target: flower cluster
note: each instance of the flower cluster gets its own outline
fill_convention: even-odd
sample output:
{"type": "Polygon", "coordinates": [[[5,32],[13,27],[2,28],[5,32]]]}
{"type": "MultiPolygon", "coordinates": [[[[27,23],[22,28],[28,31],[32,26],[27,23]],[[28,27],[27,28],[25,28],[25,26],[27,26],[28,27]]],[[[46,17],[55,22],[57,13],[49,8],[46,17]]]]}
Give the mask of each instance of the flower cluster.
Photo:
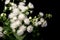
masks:
{"type": "MultiPolygon", "coordinates": [[[[5,5],[10,5],[9,8],[7,6],[5,6],[4,11],[7,10],[7,8],[12,12],[10,12],[7,19],[8,19],[8,23],[5,22],[5,24],[7,24],[9,26],[9,28],[11,28],[13,33],[14,33],[19,36],[23,35],[27,31],[29,33],[33,32],[35,27],[38,27],[38,26],[45,27],[47,26],[47,21],[43,17],[44,16],[44,13],[43,12],[39,12],[39,14],[37,16],[35,16],[32,18],[32,16],[28,16],[28,15],[33,13],[33,11],[29,9],[33,9],[35,7],[33,5],[31,2],[28,3],[28,5],[25,5],[26,0],[23,0],[22,2],[19,2],[18,6],[18,5],[12,2],[10,2],[10,0],[7,0],[5,1],[5,5]],[[11,22],[9,23],[9,22],[11,22]],[[9,25],[8,24],[9,24],[9,25]]],[[[2,31],[2,27],[0,27],[0,37],[3,36],[2,32],[1,32],[2,31]]],[[[3,13],[0,15],[2,17],[6,16],[6,14],[3,13]]],[[[7,32],[6,30],[3,31],[4,34],[6,34],[7,32]]],[[[49,16],[48,16],[49,17],[49,16]]],[[[8,27],[7,27],[8,28],[8,27]]]]}

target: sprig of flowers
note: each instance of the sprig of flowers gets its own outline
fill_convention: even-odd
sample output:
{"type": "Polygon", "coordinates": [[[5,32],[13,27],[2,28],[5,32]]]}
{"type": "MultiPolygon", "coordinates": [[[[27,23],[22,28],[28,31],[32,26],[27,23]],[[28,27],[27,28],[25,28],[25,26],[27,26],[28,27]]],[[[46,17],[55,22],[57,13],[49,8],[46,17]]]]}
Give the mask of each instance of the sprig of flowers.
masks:
{"type": "MultiPolygon", "coordinates": [[[[47,20],[44,19],[46,18],[43,18],[44,14],[43,12],[39,12],[39,14],[33,18],[31,17],[33,16],[27,16],[33,12],[33,11],[29,9],[33,9],[34,7],[32,3],[30,1],[26,7],[25,4],[26,0],[23,0],[21,3],[20,1],[18,5],[12,2],[9,1],[11,0],[6,0],[5,3],[5,5],[4,12],[8,10],[7,9],[10,11],[11,11],[8,16],[8,18],[5,16],[8,14],[4,13],[3,12],[0,16],[0,20],[3,22],[3,29],[1,26],[0,29],[1,33],[0,31],[0,37],[4,37],[2,36],[7,35],[9,38],[10,34],[12,34],[17,38],[15,39],[20,40],[21,37],[21,40],[23,40],[24,36],[25,38],[26,33],[25,32],[27,31],[29,33],[33,32],[35,30],[33,29],[37,27],[38,29],[38,26],[45,27],[47,26],[47,20]],[[10,6],[7,6],[8,5],[10,6]],[[1,19],[2,19],[3,20],[1,20],[1,19]],[[2,30],[3,30],[3,31],[2,32],[2,30]],[[2,33],[3,33],[3,34],[2,35],[2,33]]],[[[50,14],[46,14],[46,16],[44,17],[48,18],[52,17],[52,15],[50,14]]]]}

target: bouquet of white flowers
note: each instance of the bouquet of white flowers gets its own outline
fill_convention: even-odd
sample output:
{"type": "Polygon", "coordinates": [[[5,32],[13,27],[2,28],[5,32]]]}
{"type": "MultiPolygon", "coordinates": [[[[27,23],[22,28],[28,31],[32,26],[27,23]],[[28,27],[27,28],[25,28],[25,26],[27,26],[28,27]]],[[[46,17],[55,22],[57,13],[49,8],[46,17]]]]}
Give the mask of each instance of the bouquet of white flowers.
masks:
{"type": "Polygon", "coordinates": [[[34,32],[32,33],[36,33],[36,30],[38,30],[38,27],[46,27],[47,26],[47,22],[46,18],[51,18],[53,16],[50,14],[46,14],[45,17],[43,12],[39,12],[39,13],[36,17],[35,15],[32,19],[32,16],[27,16],[33,13],[33,10],[29,10],[34,8],[34,7],[32,3],[30,1],[27,6],[25,4],[26,0],[21,0],[18,5],[14,3],[15,0],[12,1],[14,2],[10,2],[10,0],[5,0],[5,6],[3,11],[4,12],[0,14],[0,22],[4,23],[3,24],[3,27],[0,27],[0,37],[3,37],[4,39],[4,40],[8,39],[6,40],[23,40],[26,35],[26,34],[34,32]],[[7,13],[9,13],[8,17],[5,16],[7,16],[6,12],[7,10],[11,11],[7,13]],[[43,16],[44,16],[44,17],[43,18],[43,16]]]}

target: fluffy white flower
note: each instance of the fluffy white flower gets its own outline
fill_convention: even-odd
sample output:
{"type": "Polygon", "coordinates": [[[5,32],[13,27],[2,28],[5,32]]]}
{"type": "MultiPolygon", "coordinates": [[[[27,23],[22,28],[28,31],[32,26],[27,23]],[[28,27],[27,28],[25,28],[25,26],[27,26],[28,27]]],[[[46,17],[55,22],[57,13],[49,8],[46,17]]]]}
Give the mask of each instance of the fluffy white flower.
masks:
{"type": "Polygon", "coordinates": [[[10,1],[11,0],[5,0],[5,4],[8,4],[10,1]]]}
{"type": "Polygon", "coordinates": [[[12,23],[16,21],[17,19],[17,17],[12,17],[14,18],[10,19],[10,23],[11,21],[12,23]]]}
{"type": "Polygon", "coordinates": [[[0,28],[0,32],[2,32],[3,28],[1,26],[0,28]]]}
{"type": "Polygon", "coordinates": [[[47,25],[47,21],[44,21],[42,25],[40,26],[42,27],[46,27],[47,25]]]}
{"type": "Polygon", "coordinates": [[[16,14],[12,13],[10,13],[8,17],[8,18],[12,18],[16,16],[16,14]]]}
{"type": "Polygon", "coordinates": [[[25,31],[26,30],[26,26],[22,25],[23,26],[20,26],[19,30],[25,31]]]}
{"type": "Polygon", "coordinates": [[[10,1],[11,7],[13,9],[17,8],[17,5],[15,3],[11,3],[10,1]]]}
{"type": "Polygon", "coordinates": [[[30,34],[33,30],[33,29],[32,25],[31,25],[27,27],[27,30],[30,34]]]}
{"type": "Polygon", "coordinates": [[[23,2],[21,2],[18,4],[24,6],[26,4],[23,2]]]}
{"type": "Polygon", "coordinates": [[[18,5],[18,8],[22,11],[20,12],[24,12],[29,8],[27,6],[18,5]]]}
{"type": "Polygon", "coordinates": [[[0,37],[3,37],[3,33],[1,31],[0,33],[0,37]]]}
{"type": "Polygon", "coordinates": [[[30,21],[28,18],[25,18],[24,21],[25,24],[29,25],[30,21]]]}
{"type": "Polygon", "coordinates": [[[25,19],[25,15],[24,14],[20,14],[18,17],[19,20],[24,20],[25,19]]]}
{"type": "Polygon", "coordinates": [[[44,18],[40,18],[40,22],[44,22],[44,18]]]}
{"type": "Polygon", "coordinates": [[[13,13],[16,15],[20,14],[19,13],[19,9],[18,8],[14,8],[16,9],[13,9],[13,13]]]}
{"type": "Polygon", "coordinates": [[[24,31],[21,30],[17,30],[17,35],[19,36],[23,35],[24,31]]]}
{"type": "Polygon", "coordinates": [[[11,26],[9,26],[13,29],[14,29],[21,25],[21,22],[18,20],[15,21],[17,22],[11,23],[11,26]]]}
{"type": "Polygon", "coordinates": [[[34,8],[33,4],[30,2],[29,1],[28,7],[30,8],[34,8]]]}
{"type": "Polygon", "coordinates": [[[38,25],[41,25],[43,23],[40,21],[38,21],[38,25]]]}
{"type": "Polygon", "coordinates": [[[41,17],[44,16],[43,12],[39,12],[39,14],[41,17]]]}
{"type": "Polygon", "coordinates": [[[17,23],[13,23],[9,26],[13,29],[14,29],[18,27],[16,24],[17,23]]]}

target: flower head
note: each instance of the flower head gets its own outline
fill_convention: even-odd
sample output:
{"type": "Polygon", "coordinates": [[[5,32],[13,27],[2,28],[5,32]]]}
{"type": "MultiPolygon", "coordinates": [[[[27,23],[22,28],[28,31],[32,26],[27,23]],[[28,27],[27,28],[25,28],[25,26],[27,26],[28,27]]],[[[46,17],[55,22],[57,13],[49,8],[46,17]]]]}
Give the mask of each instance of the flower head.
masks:
{"type": "Polygon", "coordinates": [[[29,25],[27,28],[27,30],[30,34],[33,30],[33,29],[32,25],[29,25]]]}

